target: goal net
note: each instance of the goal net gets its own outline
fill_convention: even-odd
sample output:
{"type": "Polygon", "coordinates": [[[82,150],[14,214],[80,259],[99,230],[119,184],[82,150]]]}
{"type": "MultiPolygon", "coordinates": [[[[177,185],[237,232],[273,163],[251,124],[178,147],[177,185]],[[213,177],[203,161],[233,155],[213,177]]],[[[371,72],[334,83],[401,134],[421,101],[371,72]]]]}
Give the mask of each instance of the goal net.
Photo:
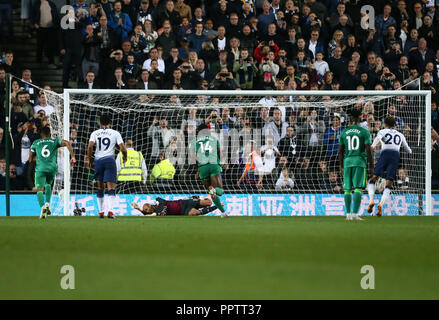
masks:
{"type": "MultiPolygon", "coordinates": [[[[70,169],[67,149],[60,156],[59,172],[54,189],[53,206],[57,214],[71,215],[77,202],[88,209],[87,201],[95,201],[96,187],[93,169],[87,170],[83,162],[90,134],[100,127],[99,116],[105,113],[112,117],[112,128],[120,132],[125,142],[131,142],[134,150],[142,153],[148,171],[140,183],[119,182],[116,191],[120,198],[132,197],[120,204],[122,215],[131,213],[129,206],[133,197],[152,199],[153,195],[173,196],[206,195],[206,190],[197,175],[196,161],[189,151],[189,144],[197,135],[197,128],[202,124],[207,125],[209,133],[218,138],[221,148],[222,179],[225,193],[228,197],[226,203],[244,214],[299,214],[322,214],[318,208],[326,208],[326,214],[343,215],[343,193],[341,172],[338,160],[338,141],[340,133],[349,123],[350,110],[357,109],[363,112],[362,126],[369,130],[372,140],[383,126],[385,117],[392,114],[397,120],[396,128],[404,134],[413,152],[410,156],[402,149],[400,165],[390,201],[384,209],[384,215],[426,214],[432,211],[428,201],[431,193],[429,186],[430,166],[430,128],[428,115],[429,93],[425,91],[331,91],[325,92],[271,91],[194,91],[89,90],[69,89],[62,95],[47,92],[48,103],[57,110],[50,118],[54,135],[71,141],[78,162],[70,169]],[[165,159],[176,171],[161,174],[156,165],[165,159]],[[254,211],[255,201],[266,201],[254,211]]],[[[381,178],[377,183],[377,201],[386,184],[381,178]]],[[[375,163],[380,156],[380,146],[373,153],[375,163]]],[[[367,206],[368,198],[365,190],[362,206],[367,206]]]]}

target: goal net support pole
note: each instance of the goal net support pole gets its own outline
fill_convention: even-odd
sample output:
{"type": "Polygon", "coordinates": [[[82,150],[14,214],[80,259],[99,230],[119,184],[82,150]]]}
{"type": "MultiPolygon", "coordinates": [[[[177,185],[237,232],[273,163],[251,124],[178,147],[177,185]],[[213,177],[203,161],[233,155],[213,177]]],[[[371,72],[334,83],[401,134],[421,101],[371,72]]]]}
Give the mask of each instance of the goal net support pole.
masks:
{"type": "MultiPolygon", "coordinates": [[[[70,190],[71,182],[70,163],[69,158],[70,160],[70,155],[68,149],[64,147],[63,164],[64,174],[63,189],[64,187],[63,197],[59,200],[63,200],[64,210],[64,215],[68,217],[70,210],[70,190]]],[[[65,89],[64,94],[63,117],[63,140],[70,141],[70,96],[69,92],[65,89]]],[[[78,158],[82,155],[75,155],[75,158],[78,158]]]]}
{"type": "Polygon", "coordinates": [[[425,158],[426,160],[425,180],[426,204],[426,215],[433,215],[432,210],[432,190],[431,186],[432,184],[431,177],[432,179],[431,154],[431,146],[432,148],[431,139],[431,91],[423,91],[426,95],[426,109],[425,126],[426,146],[425,150],[426,154],[425,158]]]}

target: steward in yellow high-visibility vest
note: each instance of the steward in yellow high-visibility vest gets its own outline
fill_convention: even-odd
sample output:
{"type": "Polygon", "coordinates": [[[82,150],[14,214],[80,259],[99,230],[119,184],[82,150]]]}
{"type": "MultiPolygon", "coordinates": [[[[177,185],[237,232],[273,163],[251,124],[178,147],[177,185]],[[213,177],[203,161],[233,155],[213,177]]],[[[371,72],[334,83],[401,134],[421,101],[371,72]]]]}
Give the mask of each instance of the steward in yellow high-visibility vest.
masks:
{"type": "Polygon", "coordinates": [[[157,181],[166,182],[171,182],[173,179],[176,172],[176,170],[172,163],[166,157],[164,153],[160,153],[160,159],[161,161],[154,166],[151,173],[150,179],[150,183],[159,182],[157,181]]]}
{"type": "Polygon", "coordinates": [[[143,183],[146,183],[147,175],[147,171],[145,162],[142,153],[134,150],[132,147],[132,141],[128,139],[126,144],[127,150],[127,162],[123,163],[121,154],[117,155],[116,161],[118,177],[118,181],[122,182],[129,181],[143,181],[143,183]]]}

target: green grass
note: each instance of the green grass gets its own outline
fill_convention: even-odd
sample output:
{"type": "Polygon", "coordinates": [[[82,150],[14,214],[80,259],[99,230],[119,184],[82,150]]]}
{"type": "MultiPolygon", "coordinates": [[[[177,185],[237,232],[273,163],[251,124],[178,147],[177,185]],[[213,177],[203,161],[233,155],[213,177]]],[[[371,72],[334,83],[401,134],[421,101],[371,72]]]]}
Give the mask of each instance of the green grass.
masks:
{"type": "Polygon", "coordinates": [[[103,220],[93,217],[51,217],[47,219],[10,217],[0,219],[0,299],[439,299],[439,219],[434,217],[366,217],[364,221],[346,221],[341,217],[232,217],[225,219],[213,217],[130,217],[103,220]],[[60,285],[62,265],[72,265],[75,269],[75,290],[61,290],[60,285]],[[375,290],[362,290],[360,286],[362,265],[372,265],[375,269],[375,290]]]}

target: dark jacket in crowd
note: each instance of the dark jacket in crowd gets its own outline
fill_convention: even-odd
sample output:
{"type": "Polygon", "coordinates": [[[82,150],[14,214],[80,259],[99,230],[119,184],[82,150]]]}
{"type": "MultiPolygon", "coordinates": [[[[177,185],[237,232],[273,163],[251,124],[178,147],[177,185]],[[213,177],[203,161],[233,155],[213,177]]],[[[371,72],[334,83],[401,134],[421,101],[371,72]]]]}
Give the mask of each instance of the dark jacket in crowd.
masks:
{"type": "MultiPolygon", "coordinates": [[[[41,0],[35,0],[32,7],[30,16],[32,25],[39,24],[40,22],[40,17],[41,13],[40,12],[41,0]]],[[[60,16],[58,12],[57,8],[54,2],[48,0],[48,3],[51,9],[52,20],[54,24],[54,28],[58,26],[60,22],[60,16]]]]}

